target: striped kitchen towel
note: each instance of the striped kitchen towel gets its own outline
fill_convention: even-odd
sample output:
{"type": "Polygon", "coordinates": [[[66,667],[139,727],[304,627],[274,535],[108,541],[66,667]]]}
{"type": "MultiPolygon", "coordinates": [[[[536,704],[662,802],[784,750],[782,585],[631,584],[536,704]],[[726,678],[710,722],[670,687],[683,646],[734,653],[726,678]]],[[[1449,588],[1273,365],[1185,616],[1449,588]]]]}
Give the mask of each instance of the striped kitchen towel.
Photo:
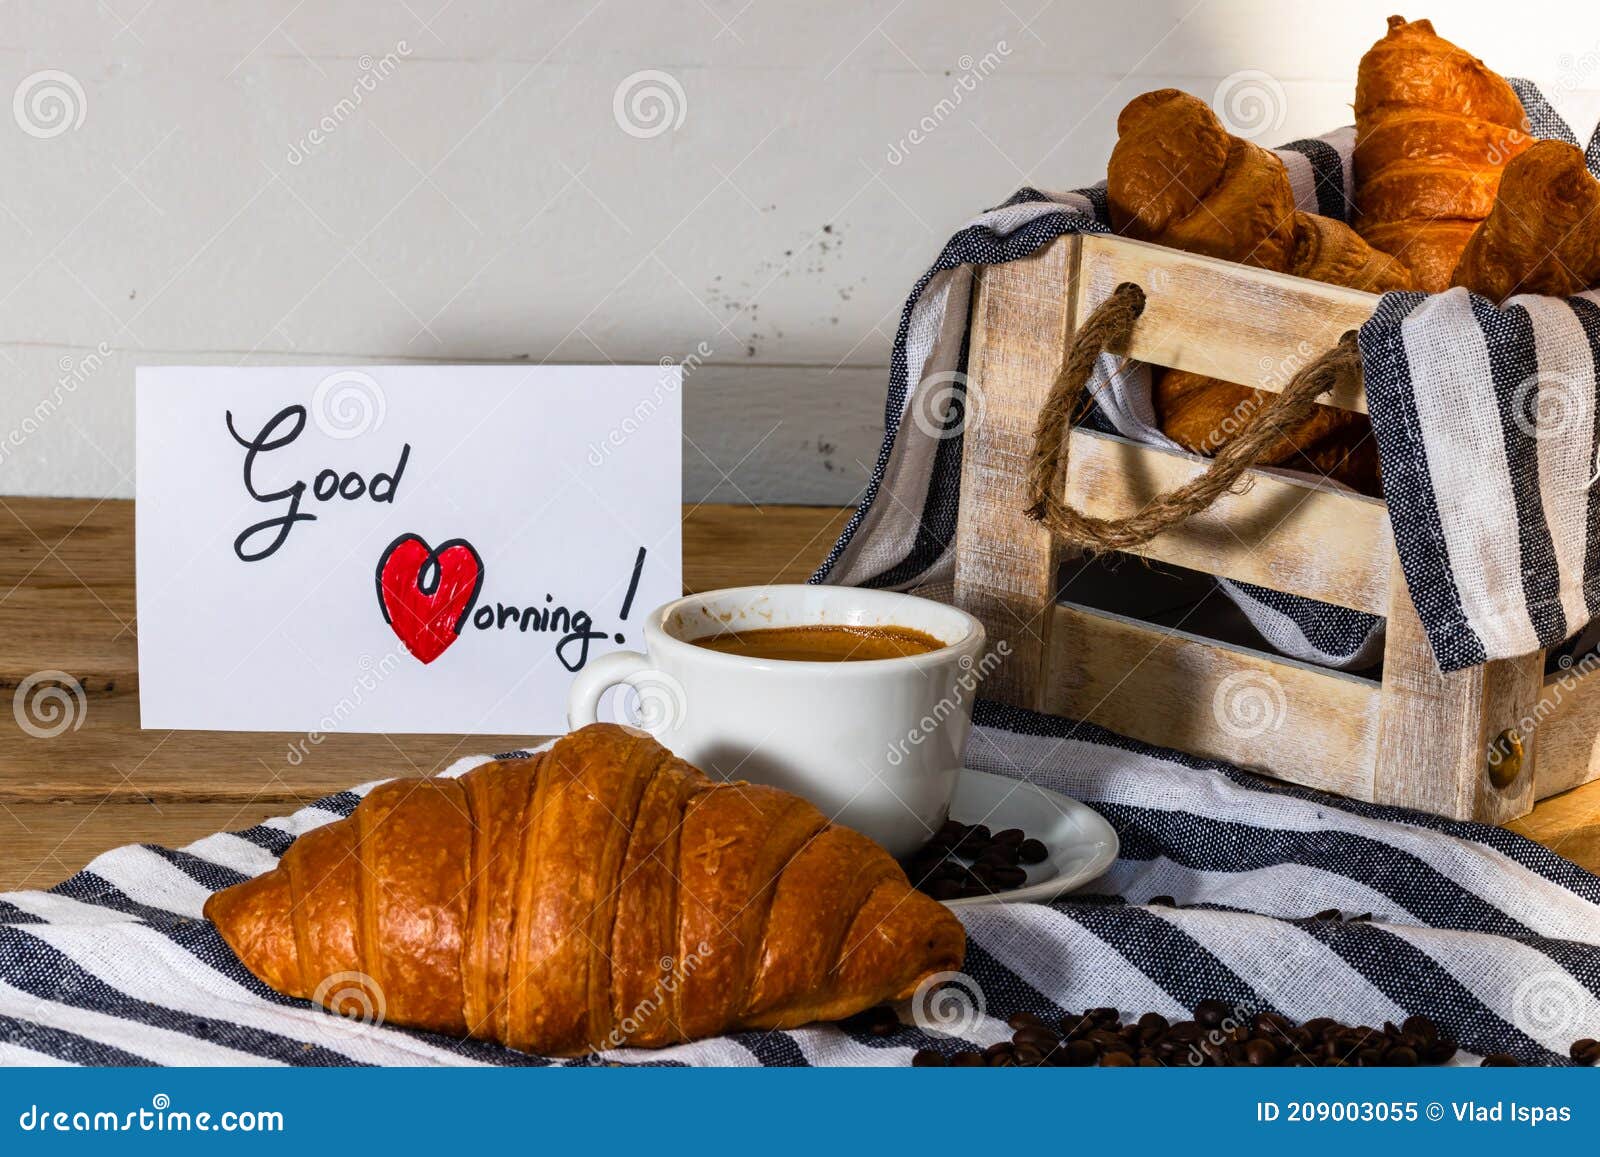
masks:
{"type": "MultiPolygon", "coordinates": [[[[1596,486],[1596,360],[1600,355],[1600,293],[1566,300],[1518,296],[1499,308],[1460,289],[1442,295],[1390,294],[1359,334],[1368,395],[1402,567],[1440,667],[1446,671],[1551,647],[1551,665],[1594,642],[1580,635],[1600,601],[1600,490],[1596,486]]],[[[913,289],[902,315],[891,359],[885,439],[859,510],[813,581],[924,591],[938,597],[951,580],[965,414],[967,322],[974,267],[1026,258],[1063,234],[1110,232],[1104,184],[1054,196],[1028,187],[957,232],[913,289]]],[[[1228,580],[1217,583],[1269,645],[1297,659],[1352,671],[1370,667],[1381,658],[1383,622],[1375,616],[1228,580]]],[[[1299,208],[1342,219],[1352,217],[1352,127],[1276,149],[1288,169],[1299,208]]],[[[1090,388],[1098,404],[1091,422],[1126,437],[1176,450],[1156,427],[1148,368],[1104,355],[1090,388]]],[[[1533,85],[1514,80],[1534,135],[1577,143],[1575,135],[1533,85]]],[[[1600,132],[1587,153],[1600,173],[1600,132]]]]}
{"type": "MultiPolygon", "coordinates": [[[[961,909],[971,943],[964,971],[924,1007],[902,1006],[899,1029],[881,1036],[848,1024],[723,1037],[654,1052],[616,1049],[565,1064],[905,1065],[918,1048],[951,1050],[1008,1039],[1005,1017],[1023,1009],[1049,1018],[1104,1005],[1182,1018],[1202,999],[1221,998],[1242,1015],[1271,1009],[1298,1021],[1323,1015],[1372,1026],[1424,1013],[1463,1047],[1458,1064],[1503,1051],[1527,1063],[1564,1064],[1573,1040],[1600,1036],[1600,879],[1504,830],[1345,801],[1264,781],[1227,766],[1137,744],[1089,725],[980,703],[968,761],[972,767],[1051,788],[1092,803],[1118,830],[1122,852],[1107,875],[1067,901],[961,909]]],[[[298,835],[348,815],[368,788],[357,788],[239,833],[212,835],[180,850],[130,845],[101,855],[82,872],[51,889],[0,894],[0,1064],[540,1065],[551,1062],[490,1044],[395,1028],[371,1000],[348,1019],[272,992],[244,969],[200,911],[211,892],[270,869],[298,835]]],[[[461,774],[487,757],[462,760],[445,774],[461,774]]]]}

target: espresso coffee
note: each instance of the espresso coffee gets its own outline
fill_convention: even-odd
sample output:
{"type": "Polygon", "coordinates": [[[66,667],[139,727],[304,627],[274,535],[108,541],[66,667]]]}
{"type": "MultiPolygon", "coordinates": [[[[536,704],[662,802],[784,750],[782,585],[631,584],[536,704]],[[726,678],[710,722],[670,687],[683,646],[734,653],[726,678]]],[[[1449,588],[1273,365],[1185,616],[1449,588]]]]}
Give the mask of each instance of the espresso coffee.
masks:
{"type": "Polygon", "coordinates": [[[815,662],[820,661],[857,661],[896,658],[926,653],[946,647],[944,642],[921,631],[897,626],[863,627],[827,625],[815,625],[730,632],[693,640],[696,646],[724,653],[762,659],[815,662]]]}

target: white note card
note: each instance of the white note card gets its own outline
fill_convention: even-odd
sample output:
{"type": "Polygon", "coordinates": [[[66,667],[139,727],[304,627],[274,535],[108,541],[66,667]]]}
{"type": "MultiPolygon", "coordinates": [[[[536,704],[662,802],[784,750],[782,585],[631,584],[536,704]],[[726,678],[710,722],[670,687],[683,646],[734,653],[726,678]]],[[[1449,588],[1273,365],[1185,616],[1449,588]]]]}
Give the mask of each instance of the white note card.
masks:
{"type": "Polygon", "coordinates": [[[563,732],[568,687],[575,674],[607,651],[640,648],[645,614],[681,593],[681,369],[654,366],[142,367],[137,371],[136,547],[140,701],[145,728],[305,732],[385,732],[536,735],[563,732]]]}

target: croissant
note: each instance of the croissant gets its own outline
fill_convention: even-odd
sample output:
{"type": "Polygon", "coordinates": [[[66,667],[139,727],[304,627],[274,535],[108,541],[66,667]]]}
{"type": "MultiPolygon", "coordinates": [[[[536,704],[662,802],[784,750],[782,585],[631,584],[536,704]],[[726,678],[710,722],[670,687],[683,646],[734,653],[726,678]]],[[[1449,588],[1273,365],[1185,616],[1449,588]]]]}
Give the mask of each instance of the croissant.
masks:
{"type": "Polygon", "coordinates": [[[300,836],[271,872],[212,895],[204,912],[251,973],[279,992],[334,1006],[340,978],[357,974],[390,1023],[495,1041],[525,1051],[561,1056],[620,1046],[657,1047],[735,1030],[781,1028],[844,1017],[883,1001],[908,997],[925,977],[960,967],[965,945],[963,927],[947,908],[913,889],[893,858],[866,837],[834,824],[801,798],[774,788],[713,781],[648,738],[611,724],[584,727],[533,758],[489,763],[458,778],[391,781],[371,791],[348,818],[300,836]]]}
{"type": "Polygon", "coordinates": [[[1186,251],[1278,271],[1286,269],[1293,251],[1295,200],[1286,168],[1274,154],[1228,132],[1212,110],[1200,99],[1175,89],[1161,89],[1134,98],[1119,114],[1117,125],[1119,137],[1108,164],[1107,193],[1111,224],[1121,234],[1186,251]]]}
{"type": "Polygon", "coordinates": [[[1359,65],[1355,109],[1357,135],[1353,158],[1357,230],[1373,245],[1400,258],[1411,270],[1419,289],[1432,293],[1444,290],[1471,235],[1492,208],[1504,166],[1533,143],[1523,107],[1512,87],[1477,58],[1437,35],[1428,19],[1410,22],[1393,15],[1386,35],[1364,55],[1359,65]]]}
{"type": "MultiPolygon", "coordinates": [[[[1163,89],[1134,98],[1118,118],[1119,139],[1108,167],[1108,203],[1113,226],[1124,235],[1218,258],[1375,292],[1412,287],[1411,274],[1399,261],[1375,249],[1343,222],[1297,210],[1287,171],[1278,156],[1229,133],[1205,102],[1177,90],[1163,89]]],[[[1162,432],[1193,453],[1213,454],[1245,428],[1269,398],[1268,393],[1187,371],[1171,369],[1156,372],[1153,398],[1162,432]]],[[[1378,459],[1365,416],[1321,405],[1308,419],[1287,430],[1269,449],[1262,463],[1314,470],[1372,493],[1378,489],[1378,459]]],[[[1295,367],[1285,367],[1285,383],[1295,367]]]]}
{"type": "Polygon", "coordinates": [[[1518,292],[1562,296],[1578,293],[1600,284],[1600,183],[1588,171],[1583,153],[1573,145],[1546,139],[1531,146],[1506,167],[1492,212],[1472,235],[1450,281],[1499,302],[1518,292]]]}

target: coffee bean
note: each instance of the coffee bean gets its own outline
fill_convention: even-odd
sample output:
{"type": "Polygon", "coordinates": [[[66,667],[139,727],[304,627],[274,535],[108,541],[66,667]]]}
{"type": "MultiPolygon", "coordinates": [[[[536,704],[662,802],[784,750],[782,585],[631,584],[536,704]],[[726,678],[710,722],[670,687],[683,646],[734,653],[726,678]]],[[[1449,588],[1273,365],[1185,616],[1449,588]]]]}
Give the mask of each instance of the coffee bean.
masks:
{"type": "Polygon", "coordinates": [[[1171,907],[1177,907],[1176,902],[1173,896],[1163,894],[1149,898],[1146,902],[1148,906],[1171,907]]]}
{"type": "Polygon", "coordinates": [[[1023,864],[1036,864],[1044,862],[1049,856],[1049,851],[1043,842],[1035,838],[1029,838],[1022,841],[1018,847],[1019,858],[1023,864]]]}
{"type": "Polygon", "coordinates": [[[904,864],[908,877],[917,889],[940,901],[985,896],[1019,887],[1026,883],[1026,873],[1019,871],[1019,864],[1041,862],[1048,859],[1048,850],[1042,842],[1025,836],[1021,829],[1008,829],[992,835],[984,824],[965,826],[952,818],[904,864]],[[1023,860],[1024,848],[1037,859],[1023,860]]]}
{"type": "Polygon", "coordinates": [[[978,864],[991,864],[996,866],[1015,867],[1018,862],[1018,852],[1016,846],[991,843],[984,848],[975,859],[978,864]]]}
{"type": "Polygon", "coordinates": [[[900,1021],[894,1010],[887,1005],[879,1005],[862,1011],[848,1018],[840,1024],[847,1030],[879,1037],[891,1035],[901,1028],[900,1021]]]}
{"type": "Polygon", "coordinates": [[[1434,1065],[1444,1065],[1453,1059],[1458,1049],[1454,1042],[1444,1041],[1439,1041],[1428,1047],[1425,1056],[1427,1063],[1434,1065]]]}
{"type": "Polygon", "coordinates": [[[1258,1067],[1271,1065],[1276,1062],[1278,1055],[1278,1049],[1270,1040],[1259,1038],[1249,1041],[1244,1047],[1244,1058],[1249,1065],[1258,1067]]]}
{"type": "Polygon", "coordinates": [[[1178,1043],[1183,1044],[1191,1043],[1199,1039],[1203,1032],[1201,1026],[1193,1021],[1181,1021],[1172,1025],[1167,1036],[1178,1043]]]}
{"type": "Polygon", "coordinates": [[[1098,1058],[1099,1050],[1090,1041],[1083,1039],[1077,1039],[1068,1043],[1065,1048],[1066,1064],[1076,1067],[1085,1067],[1093,1065],[1098,1058]]]}
{"type": "Polygon", "coordinates": [[[1060,1037],[1042,1025],[1038,1026],[1028,1025],[1016,1031],[1013,1038],[1018,1045],[1026,1043],[1046,1052],[1056,1047],[1060,1042],[1060,1037]]]}
{"type": "Polygon", "coordinates": [[[1480,1063],[1480,1067],[1521,1067],[1519,1062],[1513,1057],[1503,1052],[1497,1052],[1485,1056],[1480,1063]]]}
{"type": "Polygon", "coordinates": [[[1427,1041],[1432,1041],[1438,1038],[1438,1028],[1430,1018],[1420,1015],[1413,1015],[1405,1020],[1402,1025],[1402,1031],[1427,1041]]]}
{"type": "Polygon", "coordinates": [[[1334,920],[1338,920],[1342,917],[1339,909],[1328,909],[1317,913],[1310,918],[1313,920],[1321,921],[1334,920]]]}
{"type": "Polygon", "coordinates": [[[1286,1018],[1271,1012],[1259,1012],[1254,1018],[1252,1027],[1256,1032],[1279,1037],[1287,1037],[1293,1026],[1286,1018]]]}
{"type": "Polygon", "coordinates": [[[1581,1065],[1592,1066],[1600,1063],[1600,1041],[1588,1038],[1584,1038],[1574,1042],[1571,1046],[1569,1052],[1570,1058],[1581,1065]]]}
{"type": "Polygon", "coordinates": [[[1139,1018],[1137,1024],[1143,1040],[1148,1041],[1156,1039],[1168,1030],[1170,1026],[1166,1017],[1156,1012],[1148,1012],[1139,1018]]]}
{"type": "Polygon", "coordinates": [[[911,1062],[913,1067],[946,1067],[947,1063],[943,1054],[933,1049],[924,1049],[916,1051],[911,1062]]]}
{"type": "MultiPolygon", "coordinates": [[[[1438,1026],[1428,1016],[1409,1016],[1399,1026],[1387,1020],[1379,1028],[1343,1024],[1329,1017],[1315,1018],[1297,1026],[1280,1014],[1266,1010],[1247,1017],[1218,998],[1199,1002],[1195,1020],[1172,1023],[1160,1013],[1149,1012],[1125,1023],[1118,1010],[1108,1005],[1062,1015],[1059,1034],[1037,1014],[1020,1010],[1006,1020],[1014,1035],[977,1053],[969,1051],[945,1056],[927,1048],[912,1058],[916,1066],[987,1066],[1146,1067],[1173,1066],[1407,1067],[1446,1063],[1456,1055],[1456,1043],[1440,1037],[1438,1026]]],[[[880,1005],[851,1017],[847,1027],[875,1035],[889,1035],[901,1027],[891,1007],[880,1005]]],[[[1585,1065],[1600,1062],[1600,1042],[1587,1038],[1571,1045],[1571,1058],[1585,1065]]],[[[1496,1053],[1482,1060],[1489,1067],[1519,1064],[1510,1054],[1496,1053]]]]}
{"type": "Polygon", "coordinates": [[[1060,1031],[1064,1038],[1071,1039],[1081,1035],[1093,1028],[1093,1021],[1087,1015],[1068,1013],[1060,1021],[1060,1031]]]}

